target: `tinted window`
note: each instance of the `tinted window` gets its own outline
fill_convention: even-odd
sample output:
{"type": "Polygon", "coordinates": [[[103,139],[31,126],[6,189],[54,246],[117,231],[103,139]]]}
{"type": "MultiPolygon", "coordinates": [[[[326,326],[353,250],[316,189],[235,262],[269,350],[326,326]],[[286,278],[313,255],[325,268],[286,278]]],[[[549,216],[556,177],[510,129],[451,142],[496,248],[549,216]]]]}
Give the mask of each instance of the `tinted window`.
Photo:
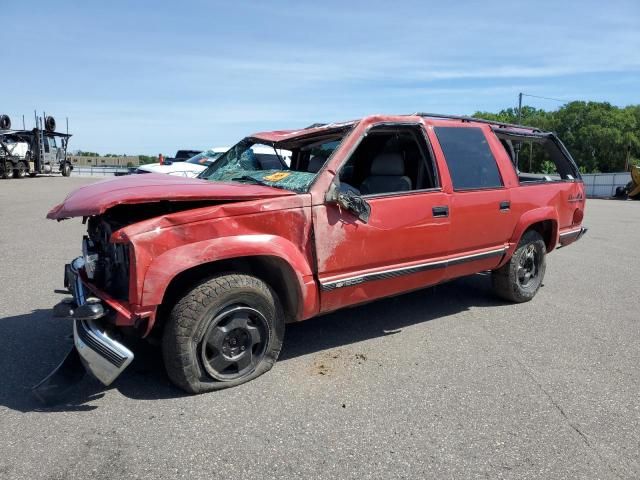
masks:
{"type": "Polygon", "coordinates": [[[451,176],[454,189],[459,190],[467,189],[494,188],[503,186],[495,159],[492,154],[486,139],[481,129],[477,128],[445,127],[436,127],[435,131],[444,154],[451,176]]]}

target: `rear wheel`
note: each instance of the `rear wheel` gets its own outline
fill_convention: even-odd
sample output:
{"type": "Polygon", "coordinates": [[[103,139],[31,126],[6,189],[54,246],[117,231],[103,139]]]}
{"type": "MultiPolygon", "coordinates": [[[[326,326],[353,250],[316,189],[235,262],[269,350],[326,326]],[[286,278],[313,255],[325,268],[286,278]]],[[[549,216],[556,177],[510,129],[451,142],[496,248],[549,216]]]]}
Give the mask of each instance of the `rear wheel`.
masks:
{"type": "Polygon", "coordinates": [[[257,377],[271,369],[281,350],[284,334],[284,317],[279,300],[271,288],[260,279],[245,274],[228,274],[215,277],[197,286],[178,301],[172,310],[163,334],[163,354],[166,370],[173,383],[190,393],[199,393],[226,388],[244,383],[257,377]]]}
{"type": "Polygon", "coordinates": [[[500,268],[492,272],[492,279],[495,292],[502,298],[519,303],[531,300],[535,295],[542,284],[546,268],[546,246],[542,237],[537,231],[531,230],[525,233],[509,262],[500,268]]]}

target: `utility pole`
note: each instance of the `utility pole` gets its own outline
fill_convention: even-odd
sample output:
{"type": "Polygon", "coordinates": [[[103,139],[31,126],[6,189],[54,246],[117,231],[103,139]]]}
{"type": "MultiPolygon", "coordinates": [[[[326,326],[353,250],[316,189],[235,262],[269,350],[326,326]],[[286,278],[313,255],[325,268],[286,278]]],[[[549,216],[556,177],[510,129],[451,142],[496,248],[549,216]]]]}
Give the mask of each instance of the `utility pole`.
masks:
{"type": "Polygon", "coordinates": [[[522,123],[521,122],[522,114],[522,100],[523,94],[521,91],[518,96],[519,99],[518,104],[518,124],[522,123]]]}

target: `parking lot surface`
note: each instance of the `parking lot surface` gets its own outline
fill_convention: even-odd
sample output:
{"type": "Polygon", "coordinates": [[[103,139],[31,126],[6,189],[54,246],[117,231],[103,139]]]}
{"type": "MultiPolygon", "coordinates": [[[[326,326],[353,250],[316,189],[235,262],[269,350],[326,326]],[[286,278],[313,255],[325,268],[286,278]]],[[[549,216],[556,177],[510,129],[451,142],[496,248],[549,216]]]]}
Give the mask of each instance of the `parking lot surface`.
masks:
{"type": "Polygon", "coordinates": [[[640,237],[640,202],[589,200],[585,223],[590,229],[584,240],[549,255],[544,286],[532,302],[516,305],[504,303],[491,294],[489,276],[479,275],[288,326],[282,356],[272,371],[247,385],[209,394],[189,397],[171,385],[164,372],[159,349],[138,345],[134,362],[109,389],[86,377],[71,393],[66,404],[44,408],[30,395],[30,387],[51,371],[70,349],[71,322],[52,318],[50,308],[61,298],[52,290],[62,287],[62,265],[80,253],[80,242],[84,229],[78,219],[58,223],[44,219],[47,211],[73,189],[97,179],[47,177],[0,182],[0,479],[173,478],[325,478],[329,479],[454,478],[640,478],[640,311],[638,307],[638,241],[640,237]]]}

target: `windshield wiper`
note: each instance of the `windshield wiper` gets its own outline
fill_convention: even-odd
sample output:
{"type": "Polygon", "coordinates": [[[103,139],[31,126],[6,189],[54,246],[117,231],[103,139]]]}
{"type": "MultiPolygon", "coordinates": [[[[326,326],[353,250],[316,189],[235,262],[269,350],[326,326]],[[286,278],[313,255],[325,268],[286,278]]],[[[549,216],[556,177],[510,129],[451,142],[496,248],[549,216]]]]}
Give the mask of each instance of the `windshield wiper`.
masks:
{"type": "Polygon", "coordinates": [[[281,163],[282,165],[286,166],[286,164],[284,161],[284,160],[279,154],[275,146],[275,144],[272,144],[272,147],[276,156],[281,163]]]}

